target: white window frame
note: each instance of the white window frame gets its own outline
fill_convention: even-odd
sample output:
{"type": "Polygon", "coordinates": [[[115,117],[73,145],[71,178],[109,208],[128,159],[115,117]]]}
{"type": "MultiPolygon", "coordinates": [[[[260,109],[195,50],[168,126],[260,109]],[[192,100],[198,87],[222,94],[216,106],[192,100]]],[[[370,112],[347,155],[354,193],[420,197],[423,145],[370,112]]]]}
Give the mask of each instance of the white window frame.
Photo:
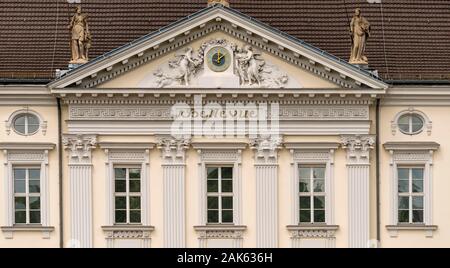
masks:
{"type": "MultiPolygon", "coordinates": [[[[207,222],[208,225],[219,224],[233,224],[231,223],[226,223],[222,222],[222,214],[223,210],[222,203],[222,197],[232,197],[234,204],[234,187],[232,192],[230,193],[223,193],[222,190],[222,168],[233,168],[233,173],[232,182],[234,183],[235,178],[234,177],[234,167],[229,165],[206,165],[204,173],[205,172],[207,173],[208,168],[218,168],[218,192],[216,193],[211,193],[207,192],[207,198],[210,197],[217,197],[218,199],[218,222],[216,223],[211,223],[207,222]]],[[[234,221],[234,208],[233,210],[233,223],[234,221]]],[[[209,210],[207,207],[207,212],[206,212],[208,215],[209,210]]],[[[205,174],[205,175],[207,179],[207,174],[205,174]]]]}
{"type": "Polygon", "coordinates": [[[439,144],[426,142],[392,142],[384,144],[385,149],[389,152],[390,158],[390,189],[391,203],[390,207],[391,211],[390,216],[390,225],[386,226],[390,233],[390,237],[397,237],[399,230],[407,229],[410,230],[426,230],[426,236],[431,237],[433,236],[433,232],[437,227],[433,225],[433,213],[432,209],[433,193],[432,189],[433,185],[433,162],[434,152],[439,149],[439,144]],[[423,223],[400,223],[398,220],[398,195],[398,167],[420,167],[424,169],[424,176],[423,180],[424,186],[424,208],[423,223]]]}
{"type": "Polygon", "coordinates": [[[2,226],[2,231],[7,239],[13,239],[13,233],[23,231],[33,231],[42,232],[42,237],[46,239],[50,238],[50,233],[55,229],[50,224],[49,180],[48,176],[49,172],[49,151],[55,148],[55,144],[39,143],[26,143],[22,144],[12,143],[10,144],[0,144],[0,149],[3,150],[4,158],[4,193],[6,202],[4,203],[5,219],[4,226],[2,226]],[[40,180],[41,224],[15,224],[14,183],[14,178],[13,169],[16,167],[40,167],[40,180]]]}
{"type": "Polygon", "coordinates": [[[43,118],[40,114],[33,110],[27,109],[23,109],[15,111],[11,114],[7,121],[5,121],[6,130],[6,134],[9,135],[11,134],[11,130],[12,128],[15,134],[22,136],[30,136],[35,135],[41,131],[41,133],[45,136],[47,132],[47,121],[43,119],[43,118]],[[39,127],[37,131],[33,133],[25,133],[27,134],[20,133],[15,129],[14,125],[15,119],[19,116],[23,114],[30,114],[36,116],[39,122],[39,127]]]}
{"type": "MultiPolygon", "coordinates": [[[[327,184],[327,169],[326,165],[316,164],[299,164],[297,168],[300,170],[302,168],[306,168],[310,169],[310,175],[309,179],[310,185],[310,192],[300,192],[299,186],[300,182],[300,178],[299,178],[299,183],[297,187],[298,189],[298,200],[302,197],[308,197],[310,200],[310,222],[300,222],[300,200],[299,203],[299,212],[298,223],[299,225],[304,224],[326,224],[327,199],[327,195],[328,189],[326,188],[327,184]],[[325,222],[315,222],[314,217],[315,212],[314,203],[314,197],[324,197],[325,201],[325,222]],[[324,174],[325,192],[314,192],[314,183],[313,172],[314,168],[324,168],[325,171],[324,174]]],[[[300,175],[300,172],[297,173],[300,175]]]]}
{"type": "Polygon", "coordinates": [[[14,188],[13,192],[14,214],[14,220],[13,218],[14,225],[41,225],[42,221],[42,215],[41,192],[41,188],[38,193],[29,193],[29,174],[30,170],[39,170],[40,175],[39,180],[40,185],[41,181],[42,171],[40,165],[24,165],[26,166],[20,165],[13,165],[12,168],[13,182],[13,186],[16,179],[14,175],[15,174],[14,170],[20,169],[25,170],[25,193],[16,193],[14,188]],[[26,223],[16,223],[15,214],[16,210],[15,205],[15,197],[24,197],[26,201],[25,211],[26,215],[26,223]],[[40,218],[40,223],[30,223],[30,213],[31,211],[29,201],[30,197],[39,197],[40,201],[40,206],[39,210],[40,218]]]}
{"type": "Polygon", "coordinates": [[[141,168],[141,224],[131,224],[137,226],[141,225],[146,226],[150,226],[150,200],[149,196],[150,190],[150,178],[149,174],[150,162],[150,150],[154,147],[154,143],[135,143],[131,144],[127,143],[100,143],[100,148],[103,149],[106,157],[105,167],[106,171],[106,200],[105,221],[107,226],[124,225],[122,224],[115,224],[115,201],[114,197],[115,192],[114,185],[115,178],[114,171],[114,167],[128,167],[132,166],[141,168]]]}
{"type": "Polygon", "coordinates": [[[142,213],[143,207],[142,198],[142,166],[136,165],[113,165],[114,188],[114,204],[113,202],[114,210],[114,225],[142,225],[142,213]],[[115,205],[115,197],[126,197],[126,223],[118,223],[115,218],[115,214],[116,210],[115,205]],[[140,207],[140,214],[141,221],[138,223],[130,223],[130,211],[131,213],[130,204],[130,197],[140,197],[141,202],[140,207]],[[126,169],[126,176],[125,180],[126,184],[126,192],[117,193],[115,190],[115,184],[116,180],[115,173],[115,169],[126,169]],[[129,174],[130,169],[140,169],[140,192],[130,192],[129,185],[130,181],[129,174]]]}
{"type": "MultiPolygon", "coordinates": [[[[399,169],[407,169],[408,171],[408,187],[409,191],[404,193],[401,193],[397,191],[397,198],[402,197],[407,197],[408,199],[408,222],[402,222],[400,223],[398,217],[398,213],[397,216],[397,220],[398,224],[424,224],[424,221],[420,222],[413,222],[413,206],[412,201],[413,197],[422,197],[424,202],[425,198],[425,189],[423,189],[423,191],[419,193],[414,193],[412,190],[412,181],[413,183],[412,174],[412,170],[415,169],[422,169],[423,171],[423,175],[422,179],[423,183],[423,188],[425,188],[425,166],[414,165],[410,166],[404,165],[401,165],[397,166],[397,190],[398,188],[398,182],[399,184],[398,173],[399,169]]],[[[425,207],[423,207],[423,219],[426,220],[424,219],[425,213],[425,207]]],[[[397,211],[399,210],[398,206],[400,202],[397,202],[397,211]]]]}

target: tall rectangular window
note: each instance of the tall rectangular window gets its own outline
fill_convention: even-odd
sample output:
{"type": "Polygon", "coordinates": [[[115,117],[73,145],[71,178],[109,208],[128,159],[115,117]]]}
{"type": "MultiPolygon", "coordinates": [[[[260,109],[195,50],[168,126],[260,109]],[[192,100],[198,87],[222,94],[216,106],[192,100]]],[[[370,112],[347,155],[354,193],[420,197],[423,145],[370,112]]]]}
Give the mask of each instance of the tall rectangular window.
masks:
{"type": "Polygon", "coordinates": [[[325,223],[325,200],[326,196],[325,189],[325,172],[326,168],[323,166],[313,166],[299,165],[299,223],[325,223]]]}
{"type": "Polygon", "coordinates": [[[115,183],[114,184],[115,191],[114,195],[115,201],[115,224],[141,224],[141,168],[129,168],[125,167],[123,168],[114,168],[115,183]]]}
{"type": "Polygon", "coordinates": [[[233,167],[207,167],[207,222],[211,224],[220,224],[233,223],[233,167]]]}
{"type": "Polygon", "coordinates": [[[41,224],[41,195],[40,184],[41,170],[37,167],[17,167],[13,168],[14,184],[14,224],[41,224]]]}
{"type": "Polygon", "coordinates": [[[398,167],[398,223],[424,223],[424,167],[398,167]]]}

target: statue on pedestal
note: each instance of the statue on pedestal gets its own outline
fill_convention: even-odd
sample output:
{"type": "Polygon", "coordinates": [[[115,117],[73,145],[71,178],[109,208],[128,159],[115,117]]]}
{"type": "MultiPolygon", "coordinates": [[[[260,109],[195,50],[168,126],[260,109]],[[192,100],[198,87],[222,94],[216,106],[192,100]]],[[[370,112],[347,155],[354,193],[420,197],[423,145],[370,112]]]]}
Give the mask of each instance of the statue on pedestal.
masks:
{"type": "Polygon", "coordinates": [[[76,6],[76,14],[72,18],[69,26],[68,27],[71,31],[71,50],[72,58],[70,62],[72,64],[83,64],[88,62],[88,51],[91,45],[91,35],[88,26],[87,19],[87,15],[81,13],[81,6],[76,6]]]}
{"type": "Polygon", "coordinates": [[[355,14],[352,20],[350,25],[352,41],[352,48],[349,63],[353,64],[364,65],[368,65],[368,58],[364,55],[365,53],[366,44],[367,40],[370,36],[370,23],[363,17],[359,8],[355,9],[355,14]]]}

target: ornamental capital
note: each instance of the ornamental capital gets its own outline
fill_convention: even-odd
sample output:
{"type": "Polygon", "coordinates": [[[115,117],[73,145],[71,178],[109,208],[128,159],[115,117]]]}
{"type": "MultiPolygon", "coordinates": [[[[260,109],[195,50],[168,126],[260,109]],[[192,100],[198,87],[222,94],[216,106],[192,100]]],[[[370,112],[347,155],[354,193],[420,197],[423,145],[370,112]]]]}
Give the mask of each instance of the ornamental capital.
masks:
{"type": "Polygon", "coordinates": [[[346,135],[342,137],[342,148],[347,149],[347,157],[348,163],[359,164],[369,164],[370,156],[370,150],[374,149],[375,143],[375,136],[371,135],[346,135]]]}
{"type": "Polygon", "coordinates": [[[278,156],[278,150],[281,149],[282,137],[278,136],[264,136],[266,137],[255,138],[250,141],[250,148],[255,150],[255,159],[257,162],[268,163],[276,163],[278,156]]]}
{"type": "Polygon", "coordinates": [[[63,135],[62,142],[64,146],[69,152],[69,157],[70,163],[87,164],[91,162],[92,154],[92,150],[96,148],[97,144],[97,135],[85,135],[79,134],[77,135],[63,135]]]}
{"type": "Polygon", "coordinates": [[[184,163],[186,150],[188,150],[191,142],[190,138],[184,138],[164,137],[159,137],[157,144],[157,148],[161,150],[163,160],[167,163],[184,163]]]}

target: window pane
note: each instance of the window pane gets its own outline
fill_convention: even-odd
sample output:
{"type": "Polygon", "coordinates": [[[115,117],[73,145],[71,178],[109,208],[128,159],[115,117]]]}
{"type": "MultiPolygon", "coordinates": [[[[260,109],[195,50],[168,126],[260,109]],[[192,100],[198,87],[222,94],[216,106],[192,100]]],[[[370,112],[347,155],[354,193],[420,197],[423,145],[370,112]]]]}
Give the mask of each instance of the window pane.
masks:
{"type": "Polygon", "coordinates": [[[233,168],[231,167],[223,167],[221,171],[222,171],[221,177],[223,178],[221,179],[232,179],[233,177],[233,168]]]}
{"type": "Polygon", "coordinates": [[[300,168],[299,171],[299,175],[300,179],[307,179],[309,180],[311,176],[311,169],[309,168],[300,168]]]}
{"type": "Polygon", "coordinates": [[[26,209],[26,198],[24,197],[15,197],[15,210],[19,210],[26,209]]]}
{"type": "Polygon", "coordinates": [[[27,115],[28,119],[28,124],[31,125],[39,125],[39,121],[37,117],[35,115],[29,114],[27,115]]]}
{"type": "Polygon", "coordinates": [[[28,132],[25,134],[32,134],[37,132],[39,128],[39,125],[28,125],[28,132]]]}
{"type": "Polygon", "coordinates": [[[309,179],[307,180],[300,180],[300,192],[302,193],[306,193],[310,192],[310,181],[309,179]]]}
{"type": "Polygon", "coordinates": [[[130,169],[129,172],[129,178],[132,179],[140,179],[141,177],[141,170],[139,169],[130,169]]]}
{"type": "Polygon", "coordinates": [[[130,185],[130,192],[135,193],[139,193],[141,191],[140,186],[140,180],[138,180],[134,179],[136,180],[131,180],[129,181],[130,185]]]}
{"type": "Polygon", "coordinates": [[[141,211],[139,210],[132,210],[134,211],[130,211],[130,223],[141,223],[141,211]]]}
{"type": "Polygon", "coordinates": [[[420,168],[419,169],[415,168],[413,169],[412,170],[412,179],[417,180],[423,180],[423,172],[424,170],[420,168]]]}
{"type": "Polygon", "coordinates": [[[317,209],[324,209],[325,207],[325,197],[321,196],[322,197],[314,197],[314,208],[317,209]]]}
{"type": "Polygon", "coordinates": [[[25,124],[25,115],[23,114],[18,116],[17,116],[15,120],[14,119],[14,124],[16,125],[20,125],[24,126],[25,124]]]}
{"type": "Polygon", "coordinates": [[[30,211],[30,223],[35,224],[41,223],[40,216],[40,211],[30,211]]]}
{"type": "Polygon", "coordinates": [[[300,222],[309,222],[307,223],[311,222],[311,210],[300,210],[300,222]]]}
{"type": "Polygon", "coordinates": [[[126,211],[124,210],[116,210],[115,213],[115,222],[118,223],[126,223],[126,211]]]}
{"type": "Polygon", "coordinates": [[[26,170],[24,169],[14,169],[14,179],[20,179],[25,180],[26,176],[26,170]]]}
{"type": "Polygon", "coordinates": [[[311,207],[310,201],[310,197],[300,197],[300,208],[303,209],[310,209],[311,207]]]}
{"type": "Polygon", "coordinates": [[[398,183],[398,192],[401,193],[408,193],[409,191],[409,181],[407,180],[399,180],[398,183]]]}
{"type": "Polygon", "coordinates": [[[314,210],[314,222],[321,223],[325,222],[325,211],[323,210],[314,210]]]}
{"type": "Polygon", "coordinates": [[[38,180],[29,180],[29,192],[32,193],[40,193],[40,181],[38,180]]]}
{"type": "Polygon", "coordinates": [[[398,213],[398,222],[403,223],[408,223],[409,221],[409,211],[407,210],[399,210],[398,213]]]}
{"type": "Polygon", "coordinates": [[[218,223],[219,221],[219,215],[218,210],[208,210],[208,214],[207,219],[208,217],[208,223],[218,223]]]}
{"type": "Polygon", "coordinates": [[[227,193],[229,193],[233,192],[233,181],[231,180],[222,180],[222,192],[227,193]]]}
{"type": "Polygon", "coordinates": [[[26,212],[24,211],[16,211],[15,214],[15,223],[19,223],[18,224],[22,223],[26,223],[26,212]]]}
{"type": "Polygon", "coordinates": [[[140,209],[141,207],[141,198],[139,196],[135,197],[137,196],[133,196],[129,198],[130,202],[130,206],[129,204],[130,209],[140,209]]]}
{"type": "Polygon", "coordinates": [[[400,180],[404,179],[402,180],[408,180],[409,178],[409,169],[401,168],[399,168],[398,171],[398,179],[400,180]]]}
{"type": "Polygon", "coordinates": [[[412,197],[412,203],[413,209],[421,209],[425,208],[423,206],[423,197],[412,197]]]}
{"type": "Polygon", "coordinates": [[[25,180],[14,180],[14,192],[17,193],[25,193],[25,180]]]}
{"type": "Polygon", "coordinates": [[[115,192],[120,193],[122,193],[126,192],[126,181],[124,180],[115,180],[115,192]]]}
{"type": "Polygon", "coordinates": [[[415,193],[419,193],[423,192],[423,180],[413,180],[412,183],[413,184],[412,187],[413,189],[411,190],[415,193]]]}
{"type": "Polygon", "coordinates": [[[222,209],[233,209],[233,197],[222,197],[222,209]]]}
{"type": "Polygon", "coordinates": [[[423,210],[413,210],[413,222],[416,223],[423,223],[423,210]]]}
{"type": "Polygon", "coordinates": [[[29,199],[29,203],[30,209],[35,209],[39,210],[40,208],[40,197],[30,197],[29,199]]]}
{"type": "Polygon", "coordinates": [[[126,197],[116,197],[115,200],[115,208],[118,209],[126,209],[126,197]]]}
{"type": "Polygon", "coordinates": [[[314,182],[314,192],[325,192],[325,181],[320,179],[320,180],[315,179],[314,182]]]}
{"type": "Polygon", "coordinates": [[[15,125],[14,127],[17,132],[21,134],[26,134],[25,131],[25,126],[23,125],[15,125]]]}
{"type": "Polygon", "coordinates": [[[115,171],[115,178],[117,179],[121,178],[119,179],[126,179],[126,169],[124,168],[116,168],[114,169],[115,171]]]}
{"type": "Polygon", "coordinates": [[[325,168],[314,168],[313,171],[313,178],[318,179],[324,179],[325,177],[325,168]]]}
{"type": "Polygon", "coordinates": [[[397,208],[402,209],[409,209],[409,197],[399,197],[398,203],[399,207],[397,208]]]}
{"type": "Polygon", "coordinates": [[[220,208],[218,206],[218,197],[208,197],[207,200],[207,205],[208,209],[216,209],[220,208]]]}
{"type": "Polygon", "coordinates": [[[218,180],[207,180],[207,191],[210,193],[217,193],[218,191],[218,180]]]}
{"type": "Polygon", "coordinates": [[[412,118],[412,132],[414,132],[414,133],[419,131],[423,128],[423,124],[424,124],[422,119],[418,116],[417,115],[413,115],[412,118]]]}
{"type": "Polygon", "coordinates": [[[233,223],[233,211],[231,210],[225,210],[227,211],[222,211],[222,223],[233,223]]]}
{"type": "Polygon", "coordinates": [[[210,179],[218,179],[218,168],[207,168],[207,178],[210,179]]]}
{"type": "Polygon", "coordinates": [[[33,179],[38,180],[40,179],[40,169],[29,169],[29,179],[33,179]]]}

